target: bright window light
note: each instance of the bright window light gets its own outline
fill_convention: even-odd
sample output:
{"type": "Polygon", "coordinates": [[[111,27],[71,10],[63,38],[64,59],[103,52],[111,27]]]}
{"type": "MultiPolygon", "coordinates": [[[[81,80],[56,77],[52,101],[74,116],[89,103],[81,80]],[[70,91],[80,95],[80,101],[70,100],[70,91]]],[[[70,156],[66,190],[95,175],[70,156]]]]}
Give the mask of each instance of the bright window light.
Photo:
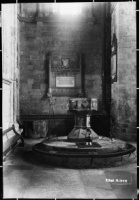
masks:
{"type": "Polygon", "coordinates": [[[56,12],[61,15],[77,15],[81,14],[82,8],[81,3],[56,3],[54,6],[54,8],[55,12],[56,12]]]}

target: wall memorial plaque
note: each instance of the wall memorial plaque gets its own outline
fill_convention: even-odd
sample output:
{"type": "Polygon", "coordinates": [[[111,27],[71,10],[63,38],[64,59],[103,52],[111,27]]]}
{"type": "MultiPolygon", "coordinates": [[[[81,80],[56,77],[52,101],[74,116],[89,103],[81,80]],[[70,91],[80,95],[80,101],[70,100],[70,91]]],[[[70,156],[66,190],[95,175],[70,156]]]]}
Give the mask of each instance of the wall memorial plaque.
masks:
{"type": "Polygon", "coordinates": [[[68,58],[61,58],[62,55],[58,56],[59,55],[52,55],[51,51],[47,53],[48,57],[47,56],[49,71],[48,79],[49,79],[48,93],[52,93],[53,96],[62,97],[72,97],[83,96],[83,92],[84,84],[83,75],[84,73],[82,69],[83,69],[83,57],[84,59],[83,53],[79,52],[78,52],[76,57],[74,60],[74,62],[68,58]]]}
{"type": "Polygon", "coordinates": [[[63,77],[65,76],[61,77],[57,76],[59,77],[56,77],[56,87],[75,87],[75,77],[63,77]]]}
{"type": "Polygon", "coordinates": [[[111,83],[116,82],[117,82],[117,39],[115,34],[114,32],[113,37],[111,48],[111,83]]]}

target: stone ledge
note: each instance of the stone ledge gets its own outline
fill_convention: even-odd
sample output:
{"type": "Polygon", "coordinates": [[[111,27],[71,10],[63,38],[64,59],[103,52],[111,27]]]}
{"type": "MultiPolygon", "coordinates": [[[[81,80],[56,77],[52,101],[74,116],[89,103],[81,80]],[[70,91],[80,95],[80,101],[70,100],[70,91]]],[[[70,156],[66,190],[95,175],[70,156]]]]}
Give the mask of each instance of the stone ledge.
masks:
{"type": "Polygon", "coordinates": [[[66,140],[65,137],[57,137],[58,141],[53,139],[49,141],[45,139],[42,143],[37,144],[33,146],[33,151],[34,159],[36,159],[42,162],[44,162],[51,165],[63,167],[68,168],[95,168],[116,167],[122,165],[128,164],[132,162],[136,162],[135,157],[136,159],[136,148],[133,146],[135,145],[127,144],[123,141],[117,140],[112,141],[108,138],[103,138],[105,139],[109,139],[109,141],[101,141],[102,139],[97,139],[96,141],[100,143],[101,143],[101,147],[92,147],[78,148],[77,144],[75,143],[71,143],[66,140]],[[114,149],[113,147],[113,142],[115,147],[114,149]]]}
{"type": "Polygon", "coordinates": [[[39,155],[41,154],[37,152],[33,152],[34,159],[36,159],[43,163],[44,162],[50,165],[52,165],[67,168],[100,168],[117,167],[122,165],[126,165],[131,163],[136,162],[135,155],[135,154],[128,155],[116,157],[114,158],[93,158],[95,159],[87,158],[76,158],[64,157],[60,157],[52,156],[54,157],[47,155],[39,155]]]}

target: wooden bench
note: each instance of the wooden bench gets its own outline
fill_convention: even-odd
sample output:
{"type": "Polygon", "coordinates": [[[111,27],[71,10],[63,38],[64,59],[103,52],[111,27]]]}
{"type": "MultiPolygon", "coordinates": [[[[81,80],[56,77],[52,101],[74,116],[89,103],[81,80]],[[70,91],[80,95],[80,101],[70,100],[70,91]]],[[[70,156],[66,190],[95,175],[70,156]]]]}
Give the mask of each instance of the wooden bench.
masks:
{"type": "Polygon", "coordinates": [[[3,131],[3,161],[5,161],[7,156],[9,155],[12,150],[13,150],[18,146],[24,147],[24,140],[22,136],[21,135],[21,134],[23,130],[24,129],[20,129],[20,133],[17,132],[15,128],[15,125],[11,125],[13,126],[3,131]]]}

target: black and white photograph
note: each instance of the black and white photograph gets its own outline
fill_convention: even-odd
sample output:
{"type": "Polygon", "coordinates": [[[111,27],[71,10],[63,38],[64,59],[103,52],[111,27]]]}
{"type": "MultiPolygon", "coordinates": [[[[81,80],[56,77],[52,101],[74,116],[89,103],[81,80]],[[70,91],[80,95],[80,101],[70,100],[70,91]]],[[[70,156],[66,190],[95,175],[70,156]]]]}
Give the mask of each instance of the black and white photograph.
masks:
{"type": "Polygon", "coordinates": [[[119,2],[49,3],[6,3],[1,5],[0,21],[2,40],[2,144],[3,150],[2,154],[3,162],[3,199],[83,199],[137,199],[138,190],[137,184],[137,106],[136,85],[137,81],[136,48],[137,28],[136,15],[136,1],[124,1],[119,2]]]}

